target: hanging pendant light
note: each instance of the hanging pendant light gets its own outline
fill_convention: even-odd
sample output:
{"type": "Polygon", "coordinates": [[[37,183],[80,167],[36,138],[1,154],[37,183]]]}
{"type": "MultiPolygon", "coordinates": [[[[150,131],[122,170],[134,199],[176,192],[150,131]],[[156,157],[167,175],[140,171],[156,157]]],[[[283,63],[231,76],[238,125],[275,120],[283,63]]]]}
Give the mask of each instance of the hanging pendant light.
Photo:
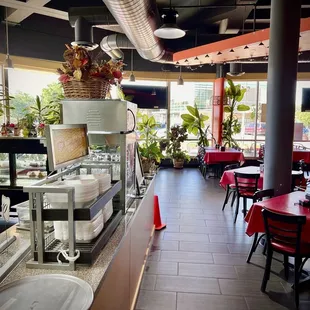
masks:
{"type": "Polygon", "coordinates": [[[179,76],[177,80],[177,85],[181,86],[185,84],[184,83],[182,76],[182,68],[180,65],[180,72],[179,76]]]}
{"type": "Polygon", "coordinates": [[[167,39],[177,39],[185,36],[185,31],[181,29],[177,26],[176,21],[177,17],[179,16],[177,11],[172,9],[171,2],[171,0],[170,1],[170,7],[168,11],[162,15],[162,16],[164,23],[162,26],[154,31],[154,35],[160,38],[167,39]]]}
{"type": "Polygon", "coordinates": [[[6,24],[5,22],[6,30],[6,58],[4,62],[4,68],[7,69],[13,69],[13,63],[11,59],[10,60],[9,49],[9,42],[8,25],[7,8],[6,9],[6,24]]]}
{"type": "Polygon", "coordinates": [[[131,82],[135,82],[135,76],[133,72],[133,50],[131,50],[131,73],[129,77],[129,81],[131,82]]]}

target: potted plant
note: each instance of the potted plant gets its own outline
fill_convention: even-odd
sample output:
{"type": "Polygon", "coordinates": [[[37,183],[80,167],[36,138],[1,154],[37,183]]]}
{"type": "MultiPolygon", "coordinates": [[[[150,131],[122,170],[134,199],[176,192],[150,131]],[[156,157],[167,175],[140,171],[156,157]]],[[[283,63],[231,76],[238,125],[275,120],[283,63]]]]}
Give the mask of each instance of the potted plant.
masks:
{"type": "Polygon", "coordinates": [[[14,127],[14,136],[20,136],[20,123],[18,120],[14,127]]]}
{"type": "Polygon", "coordinates": [[[143,168],[143,172],[149,173],[151,166],[156,163],[159,163],[163,156],[159,144],[157,134],[157,129],[156,131],[157,125],[154,116],[149,117],[145,113],[144,115],[138,114],[140,120],[137,124],[137,128],[140,133],[140,139],[144,139],[144,142],[139,144],[139,151],[141,158],[143,168]]]}
{"type": "Polygon", "coordinates": [[[228,85],[225,89],[225,93],[227,98],[229,99],[229,103],[224,108],[224,112],[228,114],[225,118],[223,122],[223,128],[222,139],[224,143],[224,146],[235,147],[239,147],[233,136],[241,132],[241,125],[238,119],[234,114],[236,110],[240,112],[244,112],[250,110],[250,107],[246,105],[240,103],[243,99],[246,89],[241,87],[241,85],[235,85],[232,80],[228,79],[227,81],[228,85]]]}
{"type": "Polygon", "coordinates": [[[181,169],[183,168],[184,164],[185,161],[189,161],[190,157],[186,154],[186,152],[181,150],[181,143],[185,141],[188,137],[187,132],[185,127],[177,125],[173,126],[173,128],[172,126],[168,135],[169,140],[164,141],[164,140],[160,142],[161,148],[162,150],[166,150],[167,155],[173,159],[173,164],[174,168],[181,169]]]}
{"type": "Polygon", "coordinates": [[[64,94],[66,98],[100,98],[105,99],[106,95],[109,90],[110,86],[121,82],[122,78],[122,74],[123,62],[114,60],[97,62],[93,61],[88,51],[82,47],[71,47],[67,46],[67,50],[65,51],[63,56],[65,61],[57,71],[60,75],[59,80],[64,88],[64,94]]]}
{"type": "Polygon", "coordinates": [[[60,124],[61,122],[61,103],[60,103],[64,98],[64,96],[63,95],[59,95],[55,100],[50,102],[47,106],[47,109],[45,115],[44,113],[44,118],[45,124],[60,124]]]}
{"type": "Polygon", "coordinates": [[[205,120],[206,122],[209,118],[208,116],[201,113],[200,114],[196,104],[193,106],[195,107],[189,106],[186,107],[189,112],[190,113],[184,114],[182,114],[181,117],[183,120],[183,125],[187,130],[188,134],[193,134],[198,137],[198,146],[205,147],[209,146],[209,142],[207,138],[207,132],[209,127],[208,126],[206,130],[204,130],[205,126],[205,120]]]}
{"type": "Polygon", "coordinates": [[[23,131],[23,136],[26,137],[33,136],[33,130],[35,118],[36,117],[32,114],[34,113],[26,113],[24,117],[20,120],[21,127],[23,131]]]}

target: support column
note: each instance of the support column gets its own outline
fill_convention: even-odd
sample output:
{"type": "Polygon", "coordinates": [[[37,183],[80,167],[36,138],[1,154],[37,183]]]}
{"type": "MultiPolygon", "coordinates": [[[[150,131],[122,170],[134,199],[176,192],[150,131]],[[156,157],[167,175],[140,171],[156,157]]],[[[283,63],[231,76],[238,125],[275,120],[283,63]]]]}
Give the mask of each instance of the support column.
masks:
{"type": "Polygon", "coordinates": [[[276,195],[280,195],[290,192],[291,182],[292,157],[294,129],[295,104],[299,41],[301,8],[301,0],[285,0],[277,1],[273,0],[271,3],[271,14],[270,37],[269,53],[268,72],[267,109],[265,156],[264,188],[274,188],[276,195]]]}
{"type": "Polygon", "coordinates": [[[212,132],[214,137],[218,144],[221,144],[222,140],[222,130],[223,116],[224,94],[224,87],[225,79],[224,66],[221,64],[217,64],[216,71],[216,79],[214,82],[213,90],[212,111],[212,132]]]}

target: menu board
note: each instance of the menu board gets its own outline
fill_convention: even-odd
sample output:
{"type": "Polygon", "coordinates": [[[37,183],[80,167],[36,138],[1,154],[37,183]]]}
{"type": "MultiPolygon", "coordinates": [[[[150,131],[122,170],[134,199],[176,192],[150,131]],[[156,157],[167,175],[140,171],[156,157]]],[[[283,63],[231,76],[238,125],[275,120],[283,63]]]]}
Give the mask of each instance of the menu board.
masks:
{"type": "Polygon", "coordinates": [[[74,163],[82,161],[89,153],[88,144],[87,130],[86,125],[48,125],[47,128],[47,143],[49,166],[50,170],[53,171],[67,166],[74,163]]]}

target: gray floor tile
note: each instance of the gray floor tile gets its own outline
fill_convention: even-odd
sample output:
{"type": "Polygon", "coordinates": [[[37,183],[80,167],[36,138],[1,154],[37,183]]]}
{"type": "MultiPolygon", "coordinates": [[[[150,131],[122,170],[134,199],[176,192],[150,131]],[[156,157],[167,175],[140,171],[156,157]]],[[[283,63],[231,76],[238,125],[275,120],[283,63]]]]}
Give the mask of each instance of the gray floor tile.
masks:
{"type": "Polygon", "coordinates": [[[150,291],[144,290],[140,290],[138,299],[136,307],[137,310],[175,310],[176,308],[176,293],[168,292],[150,291]]]}
{"type": "Polygon", "coordinates": [[[155,290],[166,291],[180,292],[199,293],[216,294],[220,294],[220,291],[218,281],[215,279],[211,279],[195,277],[170,276],[158,276],[156,283],[155,290]]]}
{"type": "Polygon", "coordinates": [[[228,222],[217,220],[219,219],[206,219],[206,226],[211,227],[223,227],[221,228],[230,227],[237,227],[244,228],[244,232],[246,227],[246,226],[244,222],[237,222],[235,225],[233,222],[233,218],[231,218],[231,221],[226,221],[228,222]]]}
{"type": "Polygon", "coordinates": [[[169,224],[182,225],[190,225],[197,226],[206,227],[206,224],[204,220],[203,219],[199,220],[187,219],[175,219],[167,218],[166,222],[168,226],[169,224]]]}
{"type": "Polygon", "coordinates": [[[209,264],[200,264],[184,263],[180,263],[179,266],[179,275],[186,276],[201,277],[216,278],[237,279],[237,275],[236,271],[233,266],[228,266],[209,264]]]}
{"type": "MultiPolygon", "coordinates": [[[[251,248],[251,244],[238,244],[235,243],[231,244],[227,244],[228,249],[231,254],[248,254],[251,248]]],[[[260,254],[262,253],[261,249],[259,246],[255,252],[255,253],[260,254]]]]}
{"type": "MultiPolygon", "coordinates": [[[[246,259],[247,261],[247,255],[237,254],[219,254],[215,253],[217,254],[211,254],[213,255],[214,263],[217,264],[221,265],[246,266],[247,264],[246,259]]],[[[265,258],[263,256],[253,255],[251,261],[252,264],[258,264],[262,266],[264,266],[265,262],[265,258]]]]}
{"type": "Polygon", "coordinates": [[[174,241],[158,239],[159,240],[154,240],[153,244],[152,249],[157,250],[173,250],[177,251],[179,247],[179,243],[178,241],[174,241]]]}
{"type": "MultiPolygon", "coordinates": [[[[240,280],[254,279],[255,280],[261,280],[263,279],[264,269],[265,271],[264,266],[260,266],[249,264],[245,265],[247,266],[235,266],[236,271],[240,280]]],[[[283,279],[277,273],[273,272],[271,272],[270,277],[270,281],[283,281],[283,279]]]]}
{"type": "Polygon", "coordinates": [[[171,224],[167,224],[165,221],[166,226],[167,225],[165,229],[162,231],[167,232],[180,232],[180,227],[179,225],[171,224]]]}
{"type": "Polygon", "coordinates": [[[182,293],[178,293],[177,300],[177,310],[236,310],[247,310],[247,306],[244,298],[240,297],[230,296],[216,295],[198,294],[182,293]]]}
{"type": "Polygon", "coordinates": [[[155,289],[156,279],[156,275],[154,275],[144,274],[141,284],[141,289],[144,290],[153,290],[155,289]]]}
{"type": "Polygon", "coordinates": [[[215,227],[210,227],[196,226],[190,225],[192,226],[182,225],[180,227],[180,232],[189,233],[193,233],[210,234],[208,233],[217,234],[222,234],[224,233],[224,229],[223,228],[215,227]]]}
{"type": "Polygon", "coordinates": [[[219,235],[213,234],[215,235],[209,234],[210,242],[215,243],[237,243],[248,244],[252,244],[252,239],[250,238],[246,235],[229,235],[225,234],[219,235]]]}
{"type": "Polygon", "coordinates": [[[224,253],[229,253],[228,249],[226,245],[227,244],[221,244],[207,243],[207,244],[195,242],[188,242],[180,241],[179,251],[184,251],[200,252],[215,253],[221,253],[226,254],[224,253]]]}
{"type": "MultiPolygon", "coordinates": [[[[179,211],[181,214],[182,217],[182,214],[187,214],[194,215],[195,213],[195,216],[201,215],[203,214],[203,210],[201,208],[197,208],[197,205],[196,208],[179,208],[179,211]]],[[[200,219],[199,217],[198,219],[200,219]]]]}
{"type": "Polygon", "coordinates": [[[177,275],[178,269],[178,264],[174,262],[159,262],[149,261],[146,263],[146,267],[145,272],[148,274],[169,275],[177,275]]]}
{"type": "Polygon", "coordinates": [[[159,261],[160,257],[160,252],[162,251],[158,250],[154,250],[152,248],[148,256],[148,261],[159,261]]]}
{"type": "MultiPolygon", "coordinates": [[[[260,291],[261,285],[261,281],[255,280],[257,281],[251,280],[239,280],[223,279],[219,279],[220,287],[221,291],[223,295],[248,296],[255,296],[263,295],[265,294],[260,291]]],[[[269,280],[266,292],[271,291],[281,293],[286,293],[284,289],[284,288],[280,282],[270,281],[269,280]]]]}
{"type": "Polygon", "coordinates": [[[170,233],[168,232],[164,234],[164,240],[186,241],[199,242],[208,243],[209,241],[208,235],[203,234],[185,233],[170,233]]]}
{"type": "Polygon", "coordinates": [[[185,220],[192,219],[196,219],[211,220],[215,220],[217,219],[217,215],[213,214],[190,214],[190,211],[189,213],[188,211],[189,214],[181,214],[181,219],[187,219],[185,220]]]}
{"type": "Polygon", "coordinates": [[[213,258],[211,253],[190,252],[180,251],[163,251],[161,252],[160,261],[182,262],[203,263],[213,263],[213,258]]]}
{"type": "Polygon", "coordinates": [[[246,302],[248,306],[249,310],[282,310],[293,309],[294,307],[292,300],[293,299],[286,298],[276,301],[273,300],[267,295],[259,297],[245,297],[246,302]]]}

